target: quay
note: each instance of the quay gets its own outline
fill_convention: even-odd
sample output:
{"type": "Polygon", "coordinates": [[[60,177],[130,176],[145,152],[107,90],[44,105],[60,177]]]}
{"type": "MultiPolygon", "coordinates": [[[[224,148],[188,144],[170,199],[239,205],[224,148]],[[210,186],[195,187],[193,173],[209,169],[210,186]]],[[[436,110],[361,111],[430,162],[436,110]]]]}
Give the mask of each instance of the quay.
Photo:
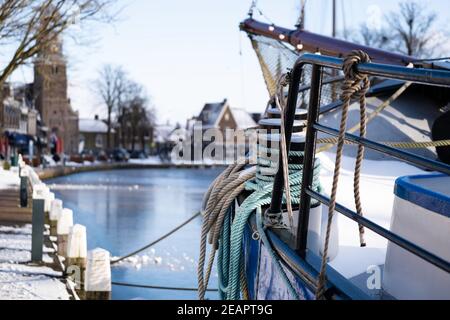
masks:
{"type": "Polygon", "coordinates": [[[133,169],[200,169],[220,167],[225,167],[226,165],[218,163],[179,163],[181,164],[157,162],[152,163],[126,162],[114,162],[110,163],[102,163],[80,166],[59,166],[34,169],[41,180],[46,180],[78,173],[98,171],[120,170],[133,169]]]}
{"type": "Polygon", "coordinates": [[[52,245],[48,231],[44,231],[43,258],[41,262],[35,263],[31,261],[32,234],[32,204],[31,197],[27,197],[27,207],[21,207],[20,198],[20,181],[16,167],[10,171],[0,170],[0,299],[45,300],[71,300],[76,298],[68,287],[55,250],[52,245]]]}
{"type": "Polygon", "coordinates": [[[71,210],[63,209],[62,201],[56,199],[45,184],[41,182],[41,177],[47,179],[57,176],[95,170],[108,170],[125,166],[91,166],[88,170],[84,167],[74,168],[51,168],[39,170],[39,174],[20,159],[18,167],[13,167],[9,170],[0,169],[0,300],[74,300],[87,299],[111,299],[110,253],[105,250],[97,249],[87,252],[86,227],[74,224],[71,210]]]}

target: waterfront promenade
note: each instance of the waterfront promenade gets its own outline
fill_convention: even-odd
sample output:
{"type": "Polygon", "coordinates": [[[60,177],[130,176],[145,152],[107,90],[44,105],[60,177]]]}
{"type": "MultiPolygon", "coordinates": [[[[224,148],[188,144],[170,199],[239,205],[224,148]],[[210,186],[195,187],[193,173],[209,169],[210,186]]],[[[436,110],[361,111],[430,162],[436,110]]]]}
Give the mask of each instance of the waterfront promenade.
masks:
{"type": "Polygon", "coordinates": [[[52,245],[47,230],[44,235],[43,262],[39,264],[31,263],[31,221],[32,215],[30,201],[28,201],[28,207],[21,209],[19,201],[19,180],[17,168],[7,171],[0,169],[0,300],[8,299],[15,300],[66,300],[74,298],[68,289],[54,249],[52,245]]]}

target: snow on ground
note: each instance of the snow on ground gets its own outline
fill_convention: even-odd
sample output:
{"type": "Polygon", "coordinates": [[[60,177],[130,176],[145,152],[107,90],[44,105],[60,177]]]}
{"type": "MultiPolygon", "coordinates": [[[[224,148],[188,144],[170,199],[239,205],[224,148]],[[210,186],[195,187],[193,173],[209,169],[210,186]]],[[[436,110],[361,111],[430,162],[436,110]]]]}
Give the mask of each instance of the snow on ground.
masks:
{"type": "Polygon", "coordinates": [[[20,182],[20,180],[18,176],[18,168],[13,167],[12,169],[8,171],[0,168],[0,190],[3,189],[15,188],[19,186],[20,182]]]}
{"type": "MultiPolygon", "coordinates": [[[[45,266],[34,266],[29,263],[31,256],[31,225],[26,225],[21,227],[0,226],[0,300],[66,300],[70,299],[66,286],[61,280],[62,273],[45,266]]],[[[49,254],[55,250],[48,248],[44,248],[44,262],[50,263],[52,260],[49,254]]]]}
{"type": "Polygon", "coordinates": [[[130,164],[147,165],[157,165],[162,164],[160,157],[156,156],[152,156],[145,159],[130,159],[129,162],[130,164]]]}
{"type": "MultiPolygon", "coordinates": [[[[383,161],[365,160],[363,165],[360,186],[362,206],[365,217],[387,229],[390,228],[391,217],[395,197],[394,192],[395,182],[397,178],[410,175],[425,174],[422,170],[399,161],[383,161]]],[[[386,253],[387,241],[369,230],[365,229],[366,248],[361,248],[359,244],[359,235],[357,223],[337,213],[336,217],[339,227],[339,255],[332,261],[331,265],[345,276],[349,278],[365,272],[371,266],[384,264],[386,253]]],[[[353,187],[353,179],[355,160],[349,157],[344,157],[338,188],[338,203],[343,205],[355,211],[353,187]]],[[[321,153],[319,157],[322,165],[321,174],[321,181],[325,194],[330,196],[334,170],[335,153],[321,153]]],[[[323,209],[323,225],[326,225],[326,219],[328,212],[328,208],[323,209]]]]}

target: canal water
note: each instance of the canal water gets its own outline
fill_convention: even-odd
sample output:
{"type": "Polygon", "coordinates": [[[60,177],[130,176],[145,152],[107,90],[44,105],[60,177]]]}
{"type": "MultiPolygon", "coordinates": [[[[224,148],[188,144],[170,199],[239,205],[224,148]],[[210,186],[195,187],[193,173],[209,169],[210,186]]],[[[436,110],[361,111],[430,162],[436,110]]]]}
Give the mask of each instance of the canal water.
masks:
{"type": "MultiPolygon", "coordinates": [[[[102,248],[109,250],[114,257],[126,254],[151,242],[186,220],[200,209],[203,195],[209,185],[220,173],[223,169],[141,169],[139,170],[119,170],[76,174],[47,181],[50,187],[57,197],[64,201],[64,205],[74,211],[74,222],[87,226],[88,245],[89,249],[102,248]]],[[[198,218],[169,238],[135,258],[112,268],[112,278],[114,282],[119,282],[157,286],[184,287],[197,288],[196,270],[201,226],[201,218],[198,218]]],[[[112,299],[197,299],[196,292],[171,291],[113,286],[112,299]]],[[[214,270],[210,287],[217,288],[217,274],[214,270]]],[[[210,293],[207,298],[214,299],[219,296],[215,293],[210,293]]]]}

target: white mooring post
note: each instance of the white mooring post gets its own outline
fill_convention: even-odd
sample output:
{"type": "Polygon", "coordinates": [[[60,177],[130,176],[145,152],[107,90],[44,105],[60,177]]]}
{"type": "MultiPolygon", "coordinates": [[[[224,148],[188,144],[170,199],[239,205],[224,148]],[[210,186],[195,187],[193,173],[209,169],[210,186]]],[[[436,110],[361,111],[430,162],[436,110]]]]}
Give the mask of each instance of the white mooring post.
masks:
{"type": "Polygon", "coordinates": [[[61,257],[67,258],[67,253],[68,237],[72,227],[73,227],[73,211],[69,209],[63,209],[60,217],[57,223],[57,237],[58,255],[63,256],[61,257]]]}
{"type": "Polygon", "coordinates": [[[103,249],[98,248],[88,252],[86,270],[85,278],[85,282],[86,300],[111,300],[111,292],[112,288],[111,281],[110,253],[103,249]]]}
{"type": "Polygon", "coordinates": [[[57,237],[57,223],[62,213],[63,208],[63,204],[62,200],[56,199],[52,201],[52,202],[49,215],[50,223],[50,235],[55,237],[56,235],[57,237]]]}
{"type": "Polygon", "coordinates": [[[81,225],[75,225],[71,230],[68,239],[67,253],[66,268],[66,272],[72,279],[76,284],[76,289],[82,291],[84,288],[84,275],[86,267],[87,251],[87,244],[86,227],[81,225]]]}
{"type": "Polygon", "coordinates": [[[51,192],[48,192],[45,197],[44,212],[45,210],[45,223],[48,225],[50,225],[50,221],[49,214],[51,209],[52,201],[55,200],[55,194],[51,192]]]}

